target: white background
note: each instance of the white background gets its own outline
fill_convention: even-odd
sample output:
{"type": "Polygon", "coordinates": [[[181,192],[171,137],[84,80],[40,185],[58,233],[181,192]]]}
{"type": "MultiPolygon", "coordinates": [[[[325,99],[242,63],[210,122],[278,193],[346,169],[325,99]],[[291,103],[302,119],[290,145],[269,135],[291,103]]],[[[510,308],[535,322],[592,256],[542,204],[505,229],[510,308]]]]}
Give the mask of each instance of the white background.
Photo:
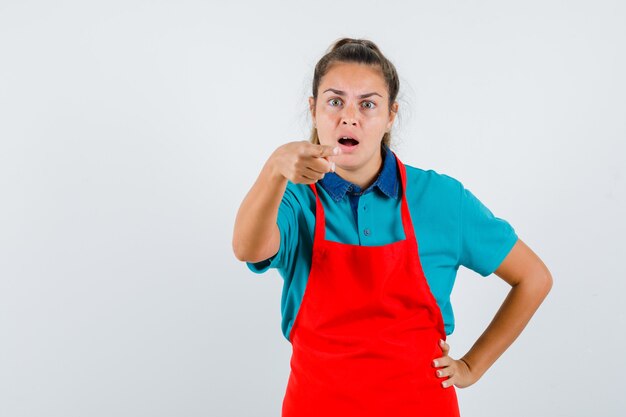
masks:
{"type": "MultiPolygon", "coordinates": [[[[291,347],[280,332],[280,294],[283,281],[275,269],[256,276],[234,257],[230,243],[236,211],[271,151],[285,142],[307,139],[311,125],[307,107],[314,65],[334,40],[344,36],[372,39],[395,65],[401,77],[400,114],[393,131],[393,148],[407,164],[452,175],[473,191],[494,214],[509,221],[552,272],[555,286],[522,334],[474,386],[457,390],[462,416],[619,416],[626,406],[623,387],[625,337],[624,333],[626,173],[626,5],[620,1],[481,1],[395,2],[349,1],[214,3],[203,1],[123,1],[89,2],[0,1],[0,416],[278,416],[288,377],[291,347]]],[[[448,339],[453,357],[461,357],[486,327],[509,289],[495,274],[485,278],[461,268],[452,297],[458,327],[448,339]]]]}

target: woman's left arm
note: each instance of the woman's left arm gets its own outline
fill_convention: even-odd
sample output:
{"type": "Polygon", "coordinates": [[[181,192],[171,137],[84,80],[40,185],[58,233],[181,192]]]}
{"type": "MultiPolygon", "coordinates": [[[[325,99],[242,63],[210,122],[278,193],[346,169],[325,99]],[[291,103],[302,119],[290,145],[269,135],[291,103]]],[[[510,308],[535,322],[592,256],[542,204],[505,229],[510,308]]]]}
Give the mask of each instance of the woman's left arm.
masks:
{"type": "Polygon", "coordinates": [[[460,388],[466,387],[476,382],[517,338],[552,288],[553,281],[549,270],[539,257],[519,238],[509,253],[494,273],[508,283],[512,288],[491,322],[469,351],[461,359],[455,360],[446,355],[450,347],[444,342],[442,346],[445,356],[437,359],[433,366],[442,368],[436,372],[441,372],[440,377],[450,376],[442,383],[444,387],[454,385],[460,388]]]}

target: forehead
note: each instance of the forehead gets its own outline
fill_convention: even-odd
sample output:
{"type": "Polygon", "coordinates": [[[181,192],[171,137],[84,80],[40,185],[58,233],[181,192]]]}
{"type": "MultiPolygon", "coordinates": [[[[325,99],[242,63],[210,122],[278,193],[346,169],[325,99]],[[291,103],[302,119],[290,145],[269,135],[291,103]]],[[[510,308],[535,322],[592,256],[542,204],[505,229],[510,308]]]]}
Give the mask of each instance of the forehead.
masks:
{"type": "Polygon", "coordinates": [[[384,78],[379,67],[369,65],[353,63],[346,63],[340,62],[332,65],[321,81],[318,92],[322,92],[328,88],[333,88],[339,90],[345,91],[349,94],[355,95],[364,93],[377,92],[385,97],[387,90],[384,78]]]}

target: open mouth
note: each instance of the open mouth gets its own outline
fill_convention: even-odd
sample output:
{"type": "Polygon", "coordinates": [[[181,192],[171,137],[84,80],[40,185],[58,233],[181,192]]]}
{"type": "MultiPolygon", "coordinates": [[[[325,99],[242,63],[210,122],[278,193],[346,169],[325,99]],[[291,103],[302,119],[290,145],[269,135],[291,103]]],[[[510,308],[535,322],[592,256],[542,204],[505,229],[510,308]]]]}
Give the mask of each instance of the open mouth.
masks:
{"type": "Polygon", "coordinates": [[[359,144],[358,140],[348,137],[342,137],[337,141],[341,144],[348,147],[353,147],[359,144]]]}

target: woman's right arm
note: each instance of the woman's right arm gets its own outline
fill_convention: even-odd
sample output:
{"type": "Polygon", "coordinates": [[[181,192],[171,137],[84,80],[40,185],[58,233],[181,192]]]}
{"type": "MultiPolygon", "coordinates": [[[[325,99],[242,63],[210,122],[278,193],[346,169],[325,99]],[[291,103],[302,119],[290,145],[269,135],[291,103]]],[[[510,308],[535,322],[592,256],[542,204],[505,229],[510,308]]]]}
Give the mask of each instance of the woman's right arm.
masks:
{"type": "Polygon", "coordinates": [[[237,214],[235,222],[232,245],[235,256],[241,261],[258,262],[269,258],[277,253],[280,247],[280,233],[277,223],[278,210],[287,185],[288,180],[297,183],[312,184],[323,178],[324,174],[334,170],[334,164],[327,159],[338,154],[340,149],[324,145],[316,145],[306,141],[289,142],[277,148],[268,159],[264,165],[257,179],[243,200],[237,214]]]}

